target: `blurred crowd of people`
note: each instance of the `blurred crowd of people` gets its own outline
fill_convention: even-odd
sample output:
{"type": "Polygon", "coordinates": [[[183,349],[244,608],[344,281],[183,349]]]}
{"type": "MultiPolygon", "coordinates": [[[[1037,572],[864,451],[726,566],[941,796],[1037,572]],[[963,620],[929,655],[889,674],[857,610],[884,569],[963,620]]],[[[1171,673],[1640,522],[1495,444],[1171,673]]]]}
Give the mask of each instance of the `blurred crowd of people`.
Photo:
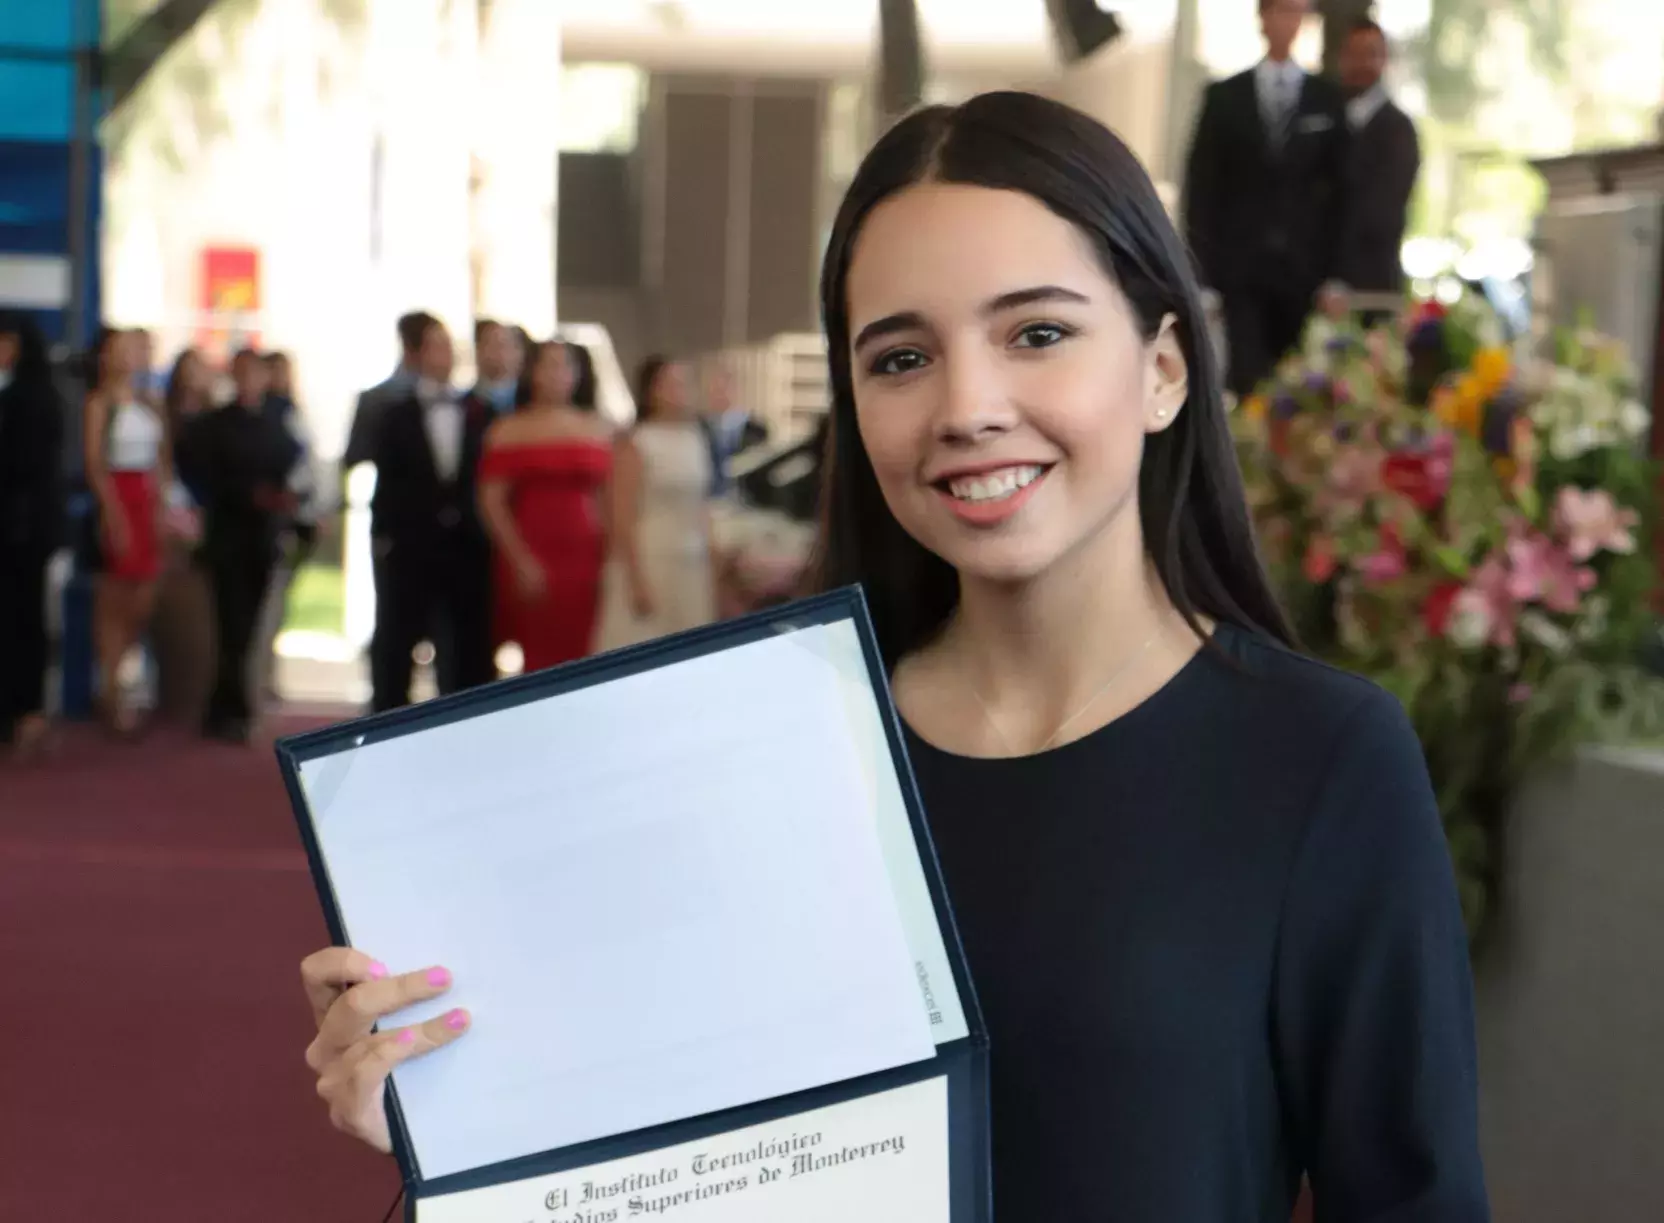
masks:
{"type": "MultiPolygon", "coordinates": [[[[369,527],[376,608],[369,658],[373,710],[393,709],[411,700],[414,667],[430,645],[437,690],[448,693],[496,679],[505,643],[519,646],[519,669],[533,670],[715,619],[720,563],[712,534],[711,499],[723,492],[729,458],[767,433],[733,398],[732,378],[719,367],[705,377],[700,412],[687,365],[658,355],[643,362],[636,378],[634,420],[623,426],[598,413],[596,367],[587,349],[490,319],[475,323],[473,386],[454,387],[455,347],[447,327],[428,312],[411,312],[398,321],[400,357],[390,377],[359,396],[339,470],[374,467],[369,527]]],[[[0,735],[21,755],[38,751],[48,738],[49,563],[67,545],[93,585],[94,710],[112,735],[133,736],[155,714],[194,724],[213,740],[245,742],[272,683],[274,647],[291,581],[343,501],[340,482],[322,478],[286,353],[240,349],[221,371],[196,349],[181,351],[164,374],[155,374],[152,338],[143,330],[104,329],[85,358],[79,429],[33,320],[20,314],[0,317],[0,735]],[[139,646],[153,666],[154,700],[137,702],[124,670],[139,646]],[[65,512],[82,489],[90,512],[65,512]]]]}
{"type": "Polygon", "coordinates": [[[1185,169],[1184,230],[1204,282],[1220,296],[1230,390],[1246,397],[1298,343],[1313,307],[1355,295],[1382,296],[1396,303],[1404,289],[1401,252],[1421,159],[1415,124],[1390,98],[1384,80],[1389,51],[1383,27],[1368,18],[1353,23],[1339,49],[1338,81],[1304,71],[1292,56],[1296,38],[1310,11],[1310,0],[1258,0],[1267,55],[1252,68],[1208,86],[1185,169]]]}
{"type": "Polygon", "coordinates": [[[221,372],[193,347],[180,352],[165,373],[157,373],[151,336],[143,330],[105,327],[80,363],[81,402],[77,429],[66,408],[64,388],[32,319],[19,314],[0,321],[0,369],[6,385],[0,405],[0,523],[7,578],[0,586],[0,653],[6,693],[0,728],[20,754],[38,750],[47,735],[46,677],[50,659],[48,570],[52,557],[67,545],[79,570],[93,577],[91,628],[95,709],[112,734],[129,737],[142,727],[123,668],[138,645],[146,646],[156,678],[155,711],[197,721],[210,738],[245,739],[252,712],[250,690],[264,688],[288,576],[315,539],[317,518],[326,509],[314,476],[312,443],[294,398],[291,362],[285,353],[241,350],[221,372]],[[71,513],[72,494],[85,492],[87,513],[71,513]]]}
{"type": "Polygon", "coordinates": [[[475,324],[476,383],[464,393],[451,388],[455,347],[446,326],[430,314],[415,311],[398,321],[402,358],[390,378],[360,396],[342,465],[371,464],[377,473],[369,526],[377,603],[371,653],[372,708],[383,711],[409,702],[415,649],[424,641],[433,646],[436,684],[442,695],[492,680],[502,644],[518,645],[524,670],[537,670],[587,654],[703,624],[715,618],[719,559],[712,532],[711,499],[722,491],[728,460],[765,431],[734,399],[731,378],[719,366],[705,379],[703,411],[697,411],[688,367],[656,355],[642,362],[634,383],[634,420],[624,429],[597,413],[594,359],[582,346],[558,340],[532,341],[519,329],[487,319],[475,324]]]}

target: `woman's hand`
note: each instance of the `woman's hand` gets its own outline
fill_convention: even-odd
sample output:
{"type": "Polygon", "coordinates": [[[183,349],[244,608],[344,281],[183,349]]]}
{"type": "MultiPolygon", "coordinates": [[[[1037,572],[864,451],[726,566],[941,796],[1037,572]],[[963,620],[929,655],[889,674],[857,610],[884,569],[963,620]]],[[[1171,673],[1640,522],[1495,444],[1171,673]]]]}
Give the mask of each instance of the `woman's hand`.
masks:
{"type": "Polygon", "coordinates": [[[547,593],[548,583],[546,572],[536,558],[529,555],[518,559],[514,563],[514,573],[516,588],[522,600],[528,603],[540,602],[547,593]]]}
{"type": "Polygon", "coordinates": [[[648,619],[654,615],[656,608],[656,602],[647,581],[638,575],[633,575],[630,579],[630,603],[633,614],[639,619],[648,619]]]}
{"type": "Polygon", "coordinates": [[[318,1075],[317,1092],[328,1105],[332,1124],[386,1154],[392,1149],[383,1103],[386,1079],[396,1065],[449,1043],[468,1030],[469,1015],[457,1009],[418,1025],[375,1032],[373,1026],[380,1018],[445,993],[452,983],[447,970],[436,968],[390,977],[386,968],[357,950],[336,947],[316,952],[302,961],[301,974],[319,1031],[305,1053],[308,1066],[318,1075]]]}
{"type": "Polygon", "coordinates": [[[127,555],[131,547],[132,537],[129,523],[123,510],[117,508],[106,511],[104,523],[105,533],[112,555],[119,557],[127,555]]]}

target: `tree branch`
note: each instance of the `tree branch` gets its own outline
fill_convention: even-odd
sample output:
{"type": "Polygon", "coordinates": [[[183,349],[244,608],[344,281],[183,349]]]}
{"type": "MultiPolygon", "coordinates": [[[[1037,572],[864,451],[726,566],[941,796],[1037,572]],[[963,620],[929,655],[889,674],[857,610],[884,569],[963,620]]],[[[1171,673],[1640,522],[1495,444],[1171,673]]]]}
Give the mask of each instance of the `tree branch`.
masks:
{"type": "Polygon", "coordinates": [[[104,84],[108,91],[107,111],[113,113],[126,102],[162,56],[190,32],[218,0],[161,0],[105,57],[104,84]]]}

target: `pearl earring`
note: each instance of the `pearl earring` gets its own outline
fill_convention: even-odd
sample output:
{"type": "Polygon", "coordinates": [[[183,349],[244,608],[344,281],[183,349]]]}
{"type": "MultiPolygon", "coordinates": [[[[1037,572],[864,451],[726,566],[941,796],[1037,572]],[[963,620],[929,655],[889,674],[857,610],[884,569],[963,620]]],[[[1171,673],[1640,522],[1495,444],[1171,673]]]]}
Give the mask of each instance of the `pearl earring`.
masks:
{"type": "Polygon", "coordinates": [[[1168,416],[1168,411],[1165,407],[1157,410],[1155,414],[1157,419],[1164,419],[1168,416]]]}

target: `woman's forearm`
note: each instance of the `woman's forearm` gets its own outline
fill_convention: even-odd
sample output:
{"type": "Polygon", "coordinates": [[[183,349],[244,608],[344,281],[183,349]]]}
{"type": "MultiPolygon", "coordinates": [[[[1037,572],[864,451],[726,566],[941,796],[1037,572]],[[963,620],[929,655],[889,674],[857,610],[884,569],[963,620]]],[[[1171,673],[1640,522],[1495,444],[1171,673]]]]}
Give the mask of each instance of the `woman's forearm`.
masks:
{"type": "Polygon", "coordinates": [[[479,493],[479,507],[482,521],[489,539],[497,551],[517,567],[536,560],[516,527],[509,504],[509,489],[506,481],[488,480],[481,483],[479,493]]]}
{"type": "Polygon", "coordinates": [[[622,566],[630,581],[638,585],[644,584],[645,573],[640,554],[638,527],[641,474],[641,461],[639,453],[627,439],[618,444],[613,475],[609,490],[609,521],[611,536],[609,542],[611,554],[622,566]]]}
{"type": "Polygon", "coordinates": [[[95,394],[88,397],[83,408],[83,477],[101,513],[106,516],[119,509],[104,450],[107,416],[107,409],[100,397],[95,394]]]}

